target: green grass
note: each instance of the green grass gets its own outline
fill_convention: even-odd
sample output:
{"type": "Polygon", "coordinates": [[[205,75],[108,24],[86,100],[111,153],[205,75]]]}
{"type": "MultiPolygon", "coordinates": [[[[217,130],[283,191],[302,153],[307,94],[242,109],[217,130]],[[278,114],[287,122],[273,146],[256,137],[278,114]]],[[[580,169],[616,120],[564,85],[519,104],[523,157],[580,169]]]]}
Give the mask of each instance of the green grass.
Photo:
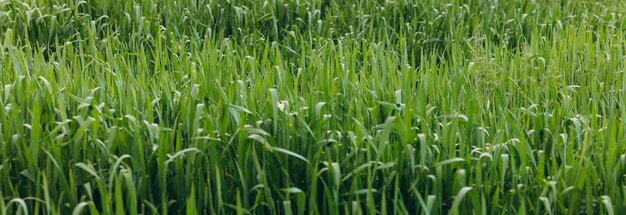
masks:
{"type": "Polygon", "coordinates": [[[98,0],[76,1],[50,0],[0,0],[0,214],[369,214],[626,214],[626,3],[619,0],[467,0],[385,0],[98,0]]]}

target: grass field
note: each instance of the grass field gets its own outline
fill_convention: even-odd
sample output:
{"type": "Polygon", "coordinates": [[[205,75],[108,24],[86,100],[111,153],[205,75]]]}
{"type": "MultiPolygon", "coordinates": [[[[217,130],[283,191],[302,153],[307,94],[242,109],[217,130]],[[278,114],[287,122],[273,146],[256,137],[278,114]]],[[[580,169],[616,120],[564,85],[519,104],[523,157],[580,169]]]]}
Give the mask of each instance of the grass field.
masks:
{"type": "Polygon", "coordinates": [[[626,214],[626,1],[611,0],[265,0],[0,0],[0,214],[7,214],[321,214],[626,214]]]}

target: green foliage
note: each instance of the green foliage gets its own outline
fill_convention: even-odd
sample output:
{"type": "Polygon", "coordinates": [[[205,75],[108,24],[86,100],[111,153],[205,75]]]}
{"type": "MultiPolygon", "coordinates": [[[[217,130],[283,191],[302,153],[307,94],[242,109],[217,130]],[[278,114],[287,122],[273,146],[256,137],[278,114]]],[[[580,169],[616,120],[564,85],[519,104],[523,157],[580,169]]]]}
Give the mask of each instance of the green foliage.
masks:
{"type": "Polygon", "coordinates": [[[626,214],[626,36],[626,3],[616,0],[586,1],[511,0],[425,0],[421,1],[345,0],[100,0],[78,1],[46,0],[0,0],[0,214],[479,214],[626,214]]]}

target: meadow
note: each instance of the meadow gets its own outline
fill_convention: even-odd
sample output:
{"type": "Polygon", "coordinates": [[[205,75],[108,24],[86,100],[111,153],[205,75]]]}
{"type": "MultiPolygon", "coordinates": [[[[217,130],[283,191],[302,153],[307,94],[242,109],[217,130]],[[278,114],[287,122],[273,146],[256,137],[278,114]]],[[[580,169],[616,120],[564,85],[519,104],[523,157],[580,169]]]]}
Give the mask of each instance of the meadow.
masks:
{"type": "Polygon", "coordinates": [[[24,214],[259,214],[316,215],[363,214],[626,214],[626,2],[617,0],[146,0],[0,0],[0,215],[24,214]]]}

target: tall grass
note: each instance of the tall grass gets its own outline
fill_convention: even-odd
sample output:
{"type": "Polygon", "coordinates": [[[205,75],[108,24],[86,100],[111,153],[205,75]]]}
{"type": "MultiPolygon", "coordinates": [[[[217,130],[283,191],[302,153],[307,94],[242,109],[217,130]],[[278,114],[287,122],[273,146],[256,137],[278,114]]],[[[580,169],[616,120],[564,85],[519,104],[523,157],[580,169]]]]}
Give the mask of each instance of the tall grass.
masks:
{"type": "Polygon", "coordinates": [[[380,1],[376,0],[225,0],[100,0],[78,1],[44,0],[0,0],[0,214],[434,214],[626,214],[626,67],[625,3],[621,1],[475,0],[380,1]]]}

